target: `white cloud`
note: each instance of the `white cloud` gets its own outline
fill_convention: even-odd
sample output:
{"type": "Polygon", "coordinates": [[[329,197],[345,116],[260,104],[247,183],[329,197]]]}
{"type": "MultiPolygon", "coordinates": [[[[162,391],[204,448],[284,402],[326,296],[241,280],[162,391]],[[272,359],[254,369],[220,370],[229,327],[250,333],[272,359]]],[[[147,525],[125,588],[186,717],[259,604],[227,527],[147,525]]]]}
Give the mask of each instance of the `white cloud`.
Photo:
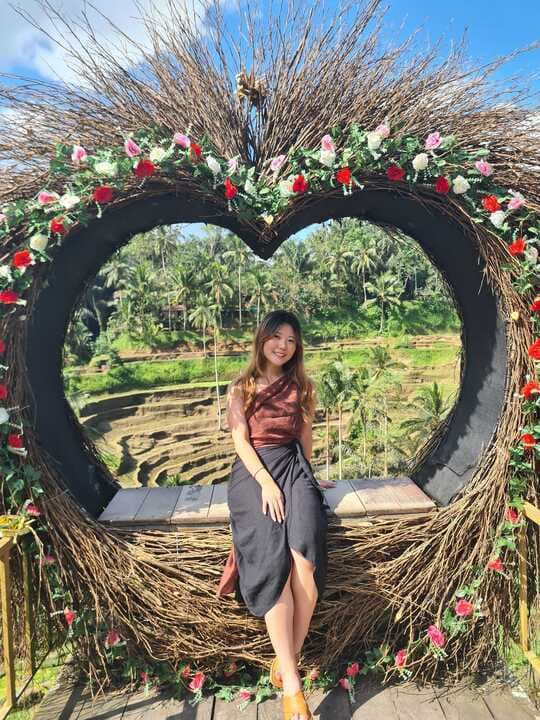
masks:
{"type": "MultiPolygon", "coordinates": [[[[19,72],[25,75],[39,75],[48,79],[77,82],[77,77],[73,63],[66,52],[30,24],[10,6],[2,10],[2,21],[0,25],[0,72],[19,72]]],[[[142,20],[140,7],[151,8],[164,16],[168,15],[169,0],[98,0],[92,0],[92,4],[130,38],[144,47],[149,48],[148,37],[142,20]]],[[[84,9],[100,42],[117,56],[125,57],[129,44],[117,34],[108,22],[82,0],[52,0],[52,4],[62,17],[82,23],[82,13],[84,9]]],[[[60,39],[66,34],[65,28],[54,29],[37,0],[14,0],[13,5],[34,18],[37,24],[50,31],[51,35],[60,39]]],[[[129,47],[129,58],[134,64],[142,58],[133,47],[129,47]]],[[[191,16],[188,9],[180,10],[187,18],[191,16]]],[[[175,8],[182,8],[182,2],[175,0],[175,8]]],[[[0,0],[0,5],[7,4],[7,0],[0,0]]],[[[196,6],[201,7],[199,0],[195,0],[196,6]]],[[[74,32],[78,32],[76,26],[72,25],[74,32]]]]}

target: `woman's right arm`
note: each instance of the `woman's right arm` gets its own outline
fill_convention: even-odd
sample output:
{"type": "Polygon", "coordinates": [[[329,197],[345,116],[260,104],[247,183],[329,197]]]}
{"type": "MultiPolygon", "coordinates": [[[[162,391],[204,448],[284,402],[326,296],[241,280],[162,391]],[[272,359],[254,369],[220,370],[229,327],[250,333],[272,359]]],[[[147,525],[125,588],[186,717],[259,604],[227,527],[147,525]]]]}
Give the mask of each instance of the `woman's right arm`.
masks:
{"type": "Polygon", "coordinates": [[[284,516],[283,496],[281,490],[270,474],[263,465],[249,438],[249,430],[243,406],[243,393],[242,388],[240,384],[230,386],[227,396],[227,414],[228,422],[236,452],[251,475],[256,473],[255,478],[262,488],[262,495],[263,503],[262,512],[266,515],[266,505],[270,511],[272,520],[281,522],[284,516]]]}

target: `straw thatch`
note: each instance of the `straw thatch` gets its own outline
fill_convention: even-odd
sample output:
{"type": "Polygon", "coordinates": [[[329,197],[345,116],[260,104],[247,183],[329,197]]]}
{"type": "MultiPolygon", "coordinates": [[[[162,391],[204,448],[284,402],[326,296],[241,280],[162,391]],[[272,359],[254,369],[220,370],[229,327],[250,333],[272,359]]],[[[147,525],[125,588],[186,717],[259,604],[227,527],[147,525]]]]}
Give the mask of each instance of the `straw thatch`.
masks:
{"type": "MultiPolygon", "coordinates": [[[[71,35],[70,24],[47,2],[42,3],[58,26],[62,44],[77,69],[81,84],[61,85],[30,81],[0,88],[0,105],[10,110],[0,131],[0,160],[17,163],[0,173],[0,202],[32,196],[50,180],[44,159],[53,156],[56,141],[80,143],[89,148],[118,143],[118,127],[125,133],[159,123],[171,132],[188,130],[194,138],[207,135],[224,158],[237,154],[265,173],[269,159],[298,145],[317,147],[327,128],[358,123],[370,129],[387,117],[399,133],[455,133],[464,151],[488,144],[499,184],[524,193],[531,211],[540,212],[540,134],[532,131],[528,90],[518,83],[501,90],[489,78],[504,60],[469,70],[462,44],[442,60],[440,47],[415,49],[413,36],[397,48],[384,49],[378,39],[383,20],[379,1],[373,0],[315,25],[318,7],[290,3],[273,19],[244,4],[244,33],[233,36],[214,4],[207,9],[204,35],[197,34],[196,22],[186,23],[176,3],[169,5],[171,19],[145,16],[152,47],[135,49],[143,61],[135,68],[93,36],[90,24],[71,35]]],[[[527,350],[533,338],[528,321],[507,323],[509,367],[505,406],[493,444],[487,448],[472,482],[454,503],[432,516],[382,520],[372,527],[343,526],[331,528],[327,595],[313,622],[303,661],[328,667],[383,638],[396,650],[440,617],[455,592],[488,560],[494,531],[503,518],[509,474],[508,448],[518,437],[523,418],[517,395],[525,376],[535,371],[527,350]]],[[[260,664],[271,659],[271,647],[263,624],[229,601],[218,600],[213,593],[231,542],[228,531],[179,529],[177,533],[112,531],[98,524],[71,500],[29,431],[29,461],[42,472],[47,491],[42,505],[65,581],[77,607],[92,602],[97,619],[118,628],[133,652],[176,663],[187,658],[207,672],[236,657],[260,664]]],[[[428,653],[410,660],[413,676],[428,680],[444,669],[456,676],[478,669],[493,657],[501,625],[508,636],[514,626],[516,597],[511,576],[487,573],[481,592],[484,615],[469,632],[449,641],[445,665],[428,653]]],[[[503,317],[516,310],[526,319],[528,297],[518,294],[506,269],[508,255],[500,237],[471,222],[460,202],[447,200],[444,211],[462,225],[486,263],[486,278],[500,298],[503,317]]],[[[24,331],[18,322],[3,323],[8,349],[9,383],[21,408],[30,403],[24,378],[24,331]]],[[[101,635],[90,632],[78,641],[90,676],[101,681],[108,675],[101,635]]],[[[428,191],[416,190],[418,201],[435,201],[428,191]]],[[[529,500],[536,501],[538,487],[529,487],[529,500]]],[[[27,312],[40,287],[34,285],[27,312]]]]}

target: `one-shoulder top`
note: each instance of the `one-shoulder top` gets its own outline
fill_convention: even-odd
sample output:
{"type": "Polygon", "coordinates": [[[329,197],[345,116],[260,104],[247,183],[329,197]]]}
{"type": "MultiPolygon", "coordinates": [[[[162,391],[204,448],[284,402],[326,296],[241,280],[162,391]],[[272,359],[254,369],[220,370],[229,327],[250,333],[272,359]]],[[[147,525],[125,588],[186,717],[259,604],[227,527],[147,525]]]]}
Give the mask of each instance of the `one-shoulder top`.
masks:
{"type": "Polygon", "coordinates": [[[299,400],[299,389],[297,383],[286,376],[281,376],[273,382],[256,392],[254,401],[251,406],[246,412],[246,418],[249,430],[251,444],[255,447],[261,447],[265,445],[277,445],[286,444],[295,438],[299,440],[302,424],[302,415],[299,400]]]}

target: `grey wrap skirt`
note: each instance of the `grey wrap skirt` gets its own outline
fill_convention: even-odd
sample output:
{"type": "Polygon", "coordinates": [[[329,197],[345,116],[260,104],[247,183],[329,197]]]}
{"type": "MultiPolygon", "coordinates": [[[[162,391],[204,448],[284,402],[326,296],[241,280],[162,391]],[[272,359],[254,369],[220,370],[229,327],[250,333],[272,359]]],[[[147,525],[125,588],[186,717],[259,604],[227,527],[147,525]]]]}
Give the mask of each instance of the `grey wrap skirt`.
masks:
{"type": "Polygon", "coordinates": [[[227,491],[232,537],[238,572],[235,592],[237,601],[245,605],[254,616],[261,617],[275,605],[283,590],[292,566],[292,556],[288,548],[295,549],[314,565],[314,581],[318,591],[317,603],[321,600],[325,586],[327,566],[327,504],[323,493],[313,475],[312,467],[305,456],[298,439],[283,445],[269,445],[256,448],[259,458],[280,488],[284,497],[284,519],[281,523],[272,519],[268,509],[266,516],[262,511],[262,489],[258,482],[247,470],[238,455],[233,463],[227,491]]]}

